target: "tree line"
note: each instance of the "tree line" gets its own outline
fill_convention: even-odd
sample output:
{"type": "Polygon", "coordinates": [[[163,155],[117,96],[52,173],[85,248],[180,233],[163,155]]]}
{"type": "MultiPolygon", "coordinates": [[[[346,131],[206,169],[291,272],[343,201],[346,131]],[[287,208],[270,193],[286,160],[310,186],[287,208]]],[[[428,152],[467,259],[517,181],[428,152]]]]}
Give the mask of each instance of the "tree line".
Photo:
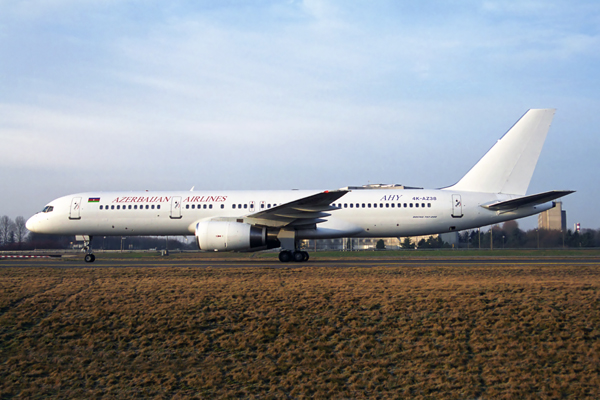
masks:
{"type": "Polygon", "coordinates": [[[17,248],[26,241],[29,232],[26,228],[26,221],[24,217],[20,216],[16,217],[14,221],[6,215],[0,217],[0,248],[17,248]]]}
{"type": "Polygon", "coordinates": [[[533,229],[526,231],[520,230],[517,221],[506,221],[501,225],[495,225],[486,231],[477,229],[464,231],[460,233],[459,238],[460,247],[495,249],[510,248],[581,248],[600,247],[600,230],[584,229],[579,232],[568,230],[565,232],[557,230],[537,229],[533,229]]]}
{"type": "MultiPolygon", "coordinates": [[[[520,249],[545,248],[581,248],[600,247],[600,230],[584,229],[580,232],[539,229],[524,231],[519,228],[518,222],[513,220],[494,226],[487,230],[474,229],[460,232],[458,247],[463,248],[501,249],[506,248],[520,249]]],[[[441,237],[430,236],[426,239],[421,237],[418,241],[410,237],[405,237],[401,243],[401,249],[424,249],[447,248],[453,247],[448,243],[443,241],[441,237]]],[[[377,244],[377,249],[385,249],[385,243],[381,239],[377,244]]]]}

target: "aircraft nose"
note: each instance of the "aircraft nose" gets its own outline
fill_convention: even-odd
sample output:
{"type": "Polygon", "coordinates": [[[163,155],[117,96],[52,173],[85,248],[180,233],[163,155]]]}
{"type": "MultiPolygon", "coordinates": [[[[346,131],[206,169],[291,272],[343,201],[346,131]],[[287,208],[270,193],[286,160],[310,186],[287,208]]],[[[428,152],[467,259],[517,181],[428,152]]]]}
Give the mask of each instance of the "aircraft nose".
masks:
{"type": "Polygon", "coordinates": [[[36,226],[37,216],[35,215],[31,217],[26,221],[26,227],[29,231],[34,232],[36,232],[36,226]]]}

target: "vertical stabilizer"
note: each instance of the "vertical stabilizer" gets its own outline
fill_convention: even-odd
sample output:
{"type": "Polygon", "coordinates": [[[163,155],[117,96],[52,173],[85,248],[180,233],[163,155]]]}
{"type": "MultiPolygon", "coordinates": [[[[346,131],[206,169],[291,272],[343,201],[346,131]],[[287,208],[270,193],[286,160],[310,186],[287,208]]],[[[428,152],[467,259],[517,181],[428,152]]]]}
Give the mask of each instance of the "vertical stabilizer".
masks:
{"type": "Polygon", "coordinates": [[[458,183],[448,188],[450,190],[525,195],[544,143],[548,131],[556,109],[531,109],[502,137],[458,183]]]}

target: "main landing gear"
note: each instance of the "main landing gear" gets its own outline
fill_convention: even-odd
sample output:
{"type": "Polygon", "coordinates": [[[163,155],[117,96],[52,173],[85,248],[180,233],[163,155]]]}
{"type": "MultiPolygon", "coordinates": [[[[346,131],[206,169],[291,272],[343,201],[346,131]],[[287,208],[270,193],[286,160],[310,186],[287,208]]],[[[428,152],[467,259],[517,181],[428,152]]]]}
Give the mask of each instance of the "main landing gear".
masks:
{"type": "Polygon", "coordinates": [[[309,256],[308,252],[304,251],[296,251],[284,250],[279,253],[279,260],[282,262],[288,262],[292,261],[297,262],[303,262],[308,261],[309,257],[309,256]]]}
{"type": "Polygon", "coordinates": [[[91,236],[84,236],[83,239],[84,243],[83,250],[87,253],[84,258],[85,263],[90,263],[95,261],[95,256],[92,252],[91,242],[92,242],[93,237],[91,236]]]}
{"type": "Polygon", "coordinates": [[[309,257],[308,252],[304,251],[300,251],[296,250],[297,248],[295,233],[296,235],[295,229],[283,228],[278,232],[277,238],[281,245],[282,250],[279,254],[279,260],[282,262],[287,262],[291,261],[298,262],[303,262],[308,261],[309,257]]]}

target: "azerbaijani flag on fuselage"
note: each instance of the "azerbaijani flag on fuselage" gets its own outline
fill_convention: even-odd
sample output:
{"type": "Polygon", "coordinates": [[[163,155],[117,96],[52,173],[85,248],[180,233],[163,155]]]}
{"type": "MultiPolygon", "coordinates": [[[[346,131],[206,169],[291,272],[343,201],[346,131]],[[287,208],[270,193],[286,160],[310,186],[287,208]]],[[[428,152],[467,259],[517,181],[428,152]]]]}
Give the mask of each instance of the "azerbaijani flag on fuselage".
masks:
{"type": "Polygon", "coordinates": [[[94,198],[90,198],[89,197],[88,202],[100,202],[100,198],[98,197],[92,197],[94,198]]]}

